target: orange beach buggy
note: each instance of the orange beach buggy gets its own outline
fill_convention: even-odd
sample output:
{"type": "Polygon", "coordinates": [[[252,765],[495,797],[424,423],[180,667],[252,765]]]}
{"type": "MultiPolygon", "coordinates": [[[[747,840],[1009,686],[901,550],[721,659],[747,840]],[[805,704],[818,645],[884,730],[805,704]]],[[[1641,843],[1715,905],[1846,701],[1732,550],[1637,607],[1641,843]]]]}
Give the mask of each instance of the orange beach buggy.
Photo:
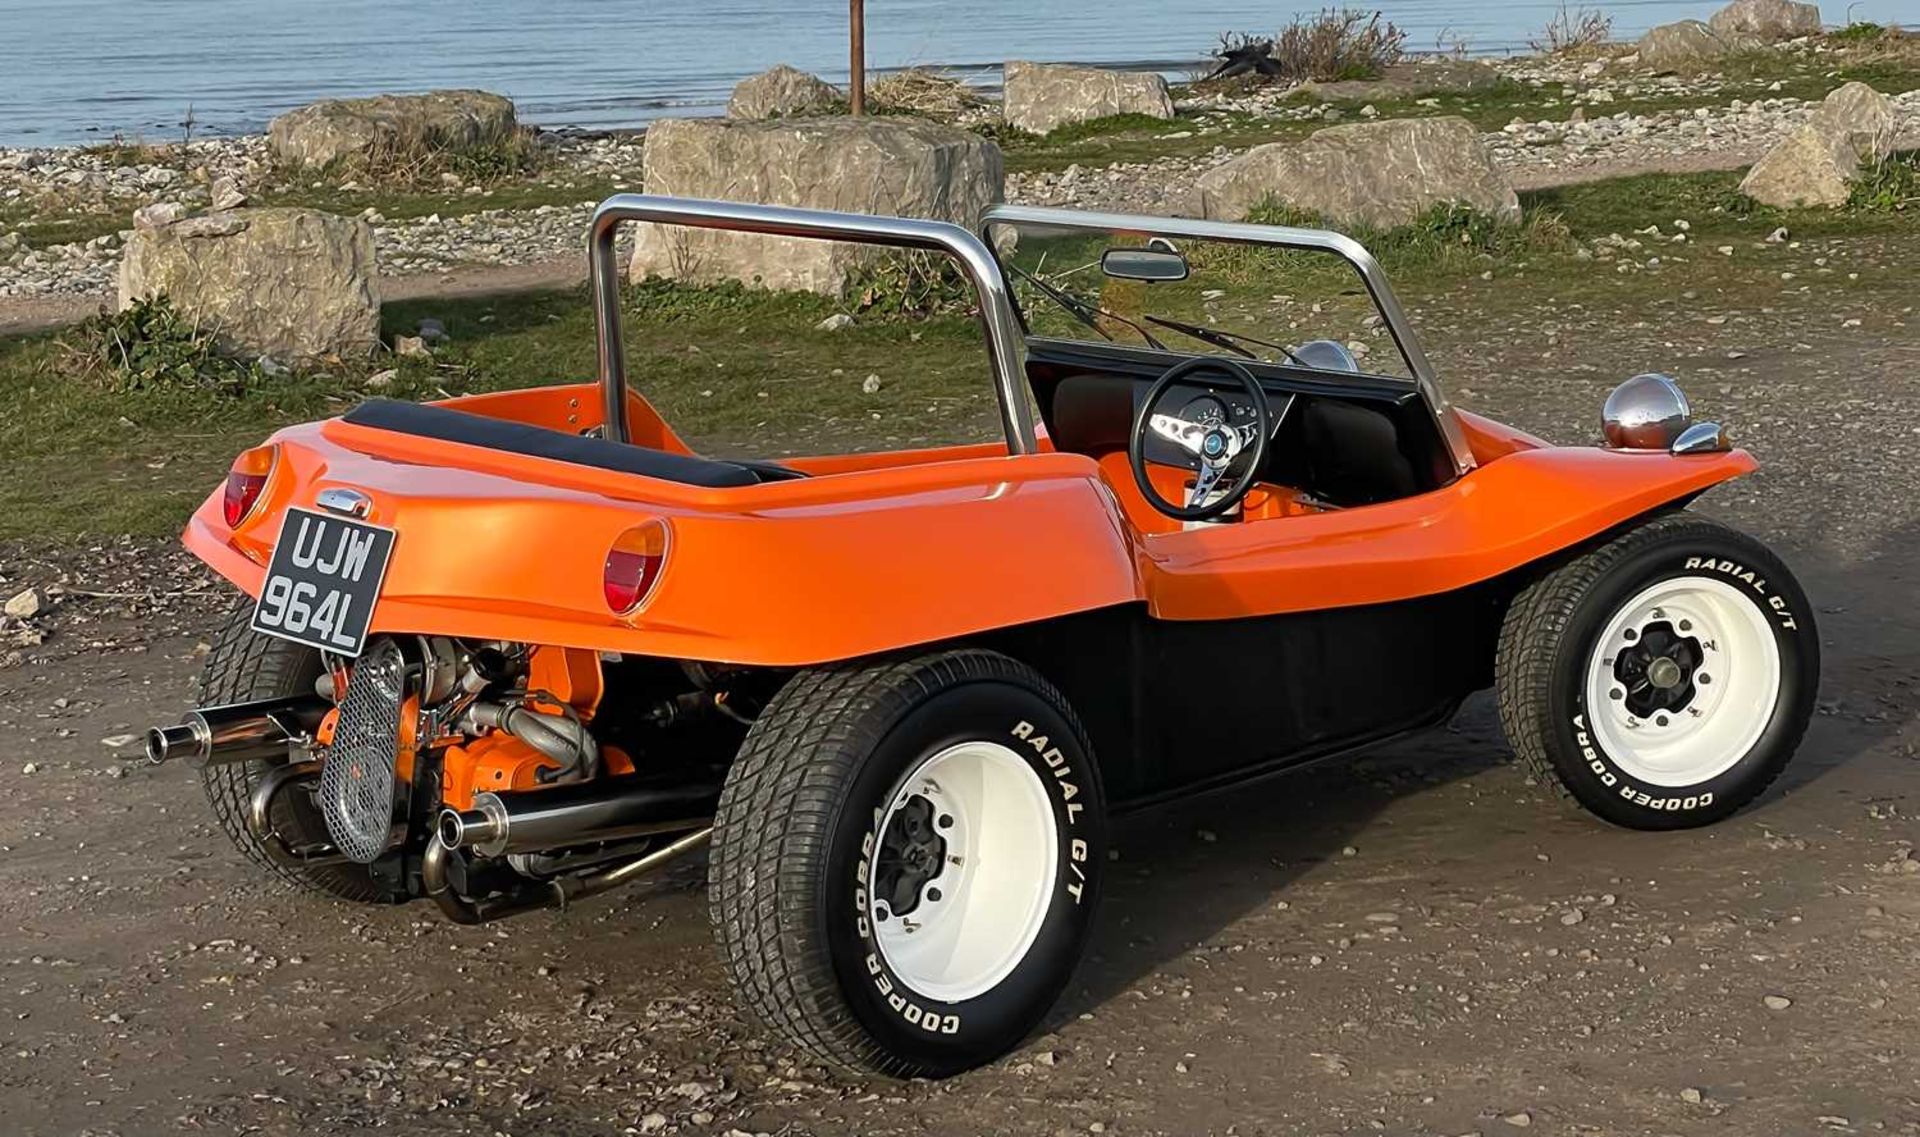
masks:
{"type": "Polygon", "coordinates": [[[836,1064],[899,1075],[950,1075],[1012,1048],[1046,1011],[1080,957],[1106,865],[1106,821],[1116,811],[1297,766],[1444,723],[1469,693],[1492,686],[1514,750],[1600,818],[1645,830],[1708,824],[1749,803],[1789,761],[1812,709],[1819,661],[1810,607],[1786,566],[1758,542],[1688,511],[1692,498],[1755,467],[1662,376],[1631,378],[1607,401],[1604,446],[1558,447],[1449,405],[1376,262],[1355,242],[1331,232],[997,206],[979,234],[945,223],[627,195],[602,204],[591,234],[600,382],[410,404],[374,399],[333,420],[287,428],[245,455],[189,523],[185,544],[245,594],[207,664],[200,708],[148,737],[153,760],[195,759],[219,821],[246,854],[312,890],[366,903],[426,898],[463,925],[580,900],[710,844],[711,921],[738,997],[762,1023],[836,1064]],[[1004,436],[986,445],[732,462],[694,454],[625,378],[614,235],[624,221],[865,244],[949,259],[973,291],[1004,436]],[[1264,339],[1183,307],[1203,266],[1311,253],[1338,261],[1370,309],[1374,363],[1342,338],[1264,339]],[[1076,250],[1075,268],[1036,270],[1034,249],[1076,250]]]}

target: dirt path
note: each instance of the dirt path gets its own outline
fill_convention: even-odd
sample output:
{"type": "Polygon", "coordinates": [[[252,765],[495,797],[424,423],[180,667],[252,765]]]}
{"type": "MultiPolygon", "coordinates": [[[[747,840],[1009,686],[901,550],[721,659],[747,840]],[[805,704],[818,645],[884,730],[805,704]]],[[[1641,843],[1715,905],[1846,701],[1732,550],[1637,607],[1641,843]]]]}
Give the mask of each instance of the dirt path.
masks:
{"type": "MultiPolygon", "coordinates": [[[[846,1083],[763,1041],[736,1017],[708,945],[698,868],[602,902],[475,930],[446,926],[425,908],[357,909],[308,900],[260,880],[214,832],[186,770],[150,771],[106,744],[185,706],[216,599],[68,599],[0,687],[0,1107],[10,1133],[525,1134],[711,1133],[1140,1134],[1920,1134],[1920,794],[1920,335],[1897,293],[1660,297],[1658,281],[1638,281],[1618,307],[1592,295],[1493,310],[1516,290],[1503,282],[1424,306],[1418,317],[1461,402],[1569,442],[1591,437],[1601,393],[1622,375],[1664,361],[1687,378],[1702,415],[1724,416],[1769,467],[1703,505],[1781,545],[1802,572],[1817,609],[1826,668],[1819,713],[1795,767],[1758,806],[1708,831],[1632,834],[1565,812],[1510,764],[1484,698],[1448,729],[1373,757],[1132,820],[1123,831],[1095,949],[1043,1034],[1002,1063],[944,1084],[846,1083]]],[[[199,591],[198,577],[173,555],[114,545],[55,557],[77,583],[105,591],[199,591]]],[[[46,582],[56,568],[14,552],[0,577],[46,582]]]]}

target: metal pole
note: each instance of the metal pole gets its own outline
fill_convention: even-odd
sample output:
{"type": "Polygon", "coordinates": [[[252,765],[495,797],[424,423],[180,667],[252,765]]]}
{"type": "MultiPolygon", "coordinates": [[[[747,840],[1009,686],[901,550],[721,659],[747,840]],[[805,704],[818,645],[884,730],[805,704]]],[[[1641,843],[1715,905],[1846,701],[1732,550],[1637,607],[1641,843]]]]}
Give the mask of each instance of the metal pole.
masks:
{"type": "Polygon", "coordinates": [[[856,116],[865,115],[864,0],[850,0],[850,114],[856,116]]]}

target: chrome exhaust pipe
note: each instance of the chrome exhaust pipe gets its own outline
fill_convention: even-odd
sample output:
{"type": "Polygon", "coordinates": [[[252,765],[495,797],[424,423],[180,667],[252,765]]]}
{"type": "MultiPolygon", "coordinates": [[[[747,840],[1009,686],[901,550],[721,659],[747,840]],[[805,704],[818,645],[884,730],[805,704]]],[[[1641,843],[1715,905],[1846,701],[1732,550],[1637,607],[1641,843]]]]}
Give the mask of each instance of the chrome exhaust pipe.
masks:
{"type": "Polygon", "coordinates": [[[554,908],[565,909],[570,903],[615,889],[709,844],[714,833],[711,824],[686,833],[663,846],[612,867],[585,875],[540,882],[529,882],[525,888],[509,895],[476,900],[461,894],[453,885],[449,875],[450,862],[454,855],[436,830],[421,861],[421,888],[451,922],[464,925],[475,925],[539,909],[554,908]]]}
{"type": "Polygon", "coordinates": [[[179,724],[149,729],[144,742],[148,762],[159,764],[184,759],[206,763],[222,763],[285,757],[289,746],[308,741],[334,704],[318,695],[298,695],[258,701],[199,708],[189,712],[179,724]]]}
{"type": "Polygon", "coordinates": [[[720,792],[718,785],[643,783],[626,777],[565,784],[546,789],[476,794],[472,809],[442,811],[435,829],[440,842],[450,849],[467,849],[484,856],[493,857],[691,830],[708,824],[716,810],[720,792]]]}
{"type": "Polygon", "coordinates": [[[281,794],[297,786],[309,787],[317,784],[323,763],[317,759],[274,766],[259,779],[249,797],[245,819],[249,830],[270,858],[289,867],[311,867],[347,863],[348,859],[329,843],[297,847],[290,845],[274,824],[274,805],[281,794]]]}

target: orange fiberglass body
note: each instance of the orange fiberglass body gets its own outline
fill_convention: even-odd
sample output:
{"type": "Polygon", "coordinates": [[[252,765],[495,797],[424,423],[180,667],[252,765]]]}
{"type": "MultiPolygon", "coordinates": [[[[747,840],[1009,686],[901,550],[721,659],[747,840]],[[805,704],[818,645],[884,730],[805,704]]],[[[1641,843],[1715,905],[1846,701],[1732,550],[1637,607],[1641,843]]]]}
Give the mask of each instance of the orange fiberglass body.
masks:
{"type": "Polygon", "coordinates": [[[1110,814],[1359,750],[1445,722],[1466,697],[1499,682],[1502,722],[1517,751],[1610,821],[1656,829],[1717,820],[1766,787],[1797,741],[1817,685],[1817,646],[1804,596],[1767,550],[1682,508],[1705,490],[1755,467],[1661,375],[1628,379],[1601,410],[1605,446],[1558,446],[1450,405],[1376,262],[1351,239],[1322,231],[995,206],[976,233],[938,222],[622,195],[596,213],[590,242],[600,379],[416,404],[372,398],[333,420],[290,427],[243,455],[187,525],[185,544],[244,594],[206,662],[208,704],[148,735],[152,758],[197,757],[219,822],[243,849],[310,889],[356,900],[428,899],[463,925],[577,901],[707,846],[713,919],[736,990],[760,1018],[833,1063],[881,1073],[940,1075],[975,1065],[1017,1044],[1063,987],[1092,924],[1110,814]],[[1003,437],[989,443],[769,461],[698,455],[626,380],[615,228],[627,221],[907,248],[948,257],[974,289],[1003,437]],[[1286,314],[1278,278],[1302,251],[1334,256],[1359,279],[1335,304],[1371,301],[1359,341],[1270,342],[1230,326],[1286,314]],[[1261,287],[1254,305],[1221,312],[1188,274],[1227,264],[1261,287]],[[1359,358],[1392,354],[1403,367],[1374,373],[1359,358]]]}
{"type": "MultiPolygon", "coordinates": [[[[1520,569],[1640,515],[1756,468],[1744,450],[1676,457],[1547,444],[1477,416],[1458,412],[1480,466],[1431,493],[1357,510],[1304,511],[1281,524],[1251,523],[1184,529],[1153,516],[1128,486],[1112,484],[1092,457],[1048,450],[1013,457],[984,446],[789,461],[816,477],[717,490],[351,425],[338,420],[283,429],[271,442],[280,452],[259,507],[236,528],[226,525],[217,491],[191,518],[186,546],[248,595],[256,596],[286,505],[312,506],[322,489],[349,485],[371,498],[368,520],[395,529],[398,539],[371,630],[508,640],[737,664],[793,667],[855,658],[1137,601],[1159,620],[1213,620],[1392,602],[1464,588],[1520,569]],[[649,518],[665,519],[672,535],[671,563],[644,608],[627,617],[611,613],[602,595],[602,562],[618,534],[649,518]]],[[[599,425],[597,386],[579,385],[469,397],[442,406],[577,431],[599,425]]],[[[662,447],[685,449],[636,397],[632,414],[662,447]]]]}

